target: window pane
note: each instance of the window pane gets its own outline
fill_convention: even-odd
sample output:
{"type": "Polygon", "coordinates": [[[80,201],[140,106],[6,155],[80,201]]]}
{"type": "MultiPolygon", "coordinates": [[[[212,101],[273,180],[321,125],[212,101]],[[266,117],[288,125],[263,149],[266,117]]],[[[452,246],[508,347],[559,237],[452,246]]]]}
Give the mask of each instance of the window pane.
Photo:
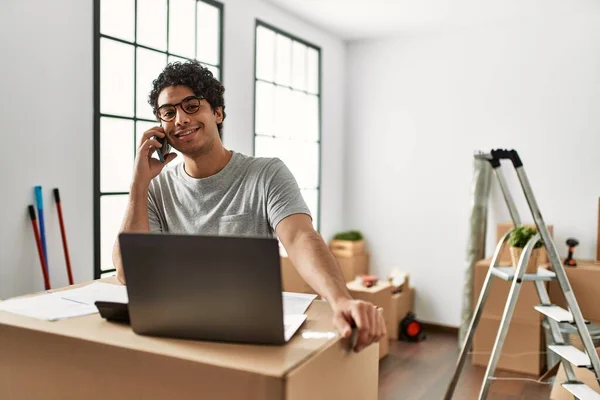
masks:
{"type": "Polygon", "coordinates": [[[310,141],[319,141],[319,98],[315,95],[305,95],[305,123],[303,135],[303,139],[310,141]]]}
{"type": "Polygon", "coordinates": [[[319,154],[319,148],[318,143],[301,142],[292,140],[285,141],[285,143],[288,147],[285,160],[284,160],[292,172],[298,183],[301,188],[314,188],[318,187],[319,154]]]}
{"type": "Polygon", "coordinates": [[[275,135],[282,138],[292,137],[291,127],[292,125],[292,97],[290,89],[278,86],[275,89],[275,135]]]}
{"type": "Polygon", "coordinates": [[[101,270],[107,270],[114,269],[112,258],[112,251],[125,213],[128,200],[128,195],[106,195],[100,197],[100,227],[101,265],[100,263],[101,270]]]}
{"type": "Polygon", "coordinates": [[[220,10],[216,7],[198,0],[197,7],[197,54],[196,58],[200,61],[215,65],[219,65],[219,39],[220,22],[219,18],[220,14],[220,10]]]}
{"type": "Polygon", "coordinates": [[[144,0],[137,2],[137,43],[161,50],[166,51],[166,38],[167,4],[166,0],[144,0]]]}
{"type": "Polygon", "coordinates": [[[133,113],[134,89],[133,46],[102,38],[101,43],[100,55],[101,91],[100,95],[101,103],[101,113],[132,117],[133,113]]]}
{"type": "Polygon", "coordinates": [[[133,42],[134,40],[134,0],[102,0],[100,3],[100,33],[133,42]]]}
{"type": "Polygon", "coordinates": [[[134,157],[134,140],[133,121],[129,120],[104,117],[100,118],[100,165],[101,171],[100,175],[102,192],[124,192],[128,191],[131,183],[134,157]]]}
{"type": "Polygon", "coordinates": [[[267,135],[274,135],[275,97],[274,95],[275,89],[274,85],[257,80],[256,85],[256,128],[255,126],[256,133],[267,135]]]}
{"type": "Polygon", "coordinates": [[[185,57],[194,58],[195,54],[195,6],[196,0],[177,0],[169,2],[169,52],[185,57]]]}
{"type": "Polygon", "coordinates": [[[275,82],[282,85],[290,86],[291,82],[291,40],[285,36],[277,34],[276,37],[276,51],[275,82]]]}
{"type": "Polygon", "coordinates": [[[168,63],[179,62],[183,63],[189,61],[189,59],[179,57],[170,55],[168,57],[168,63]]]}
{"type": "Polygon", "coordinates": [[[307,57],[307,92],[318,94],[319,92],[318,84],[319,82],[319,55],[317,51],[312,48],[308,48],[307,57]]]}
{"type": "Polygon", "coordinates": [[[298,42],[293,42],[292,61],[292,87],[296,88],[300,90],[306,90],[306,71],[307,67],[306,62],[306,53],[307,49],[306,46],[298,42]]]}
{"type": "Polygon", "coordinates": [[[260,79],[273,82],[274,80],[274,66],[275,44],[275,35],[273,31],[260,26],[256,30],[257,39],[256,72],[257,79],[260,79]]]}
{"type": "Polygon", "coordinates": [[[306,111],[306,95],[304,92],[296,91],[291,91],[290,117],[288,129],[289,129],[290,137],[297,140],[306,140],[306,122],[307,118],[306,111]]]}
{"type": "Polygon", "coordinates": [[[255,155],[258,157],[278,157],[283,160],[286,156],[287,148],[282,145],[284,141],[279,139],[275,139],[271,137],[255,136],[255,155]]]}
{"type": "Polygon", "coordinates": [[[205,64],[201,63],[202,65],[210,70],[215,78],[220,81],[220,68],[205,64]]]}
{"type": "Polygon", "coordinates": [[[155,118],[151,107],[148,102],[148,96],[152,88],[152,83],[162,71],[166,64],[166,55],[162,53],[157,52],[138,47],[136,65],[137,69],[136,82],[136,97],[137,101],[136,116],[140,118],[152,119],[155,118]]]}
{"type": "Polygon", "coordinates": [[[318,202],[319,190],[302,190],[301,192],[304,199],[311,212],[313,220],[313,225],[316,230],[317,228],[317,223],[319,215],[318,214],[318,202]]]}

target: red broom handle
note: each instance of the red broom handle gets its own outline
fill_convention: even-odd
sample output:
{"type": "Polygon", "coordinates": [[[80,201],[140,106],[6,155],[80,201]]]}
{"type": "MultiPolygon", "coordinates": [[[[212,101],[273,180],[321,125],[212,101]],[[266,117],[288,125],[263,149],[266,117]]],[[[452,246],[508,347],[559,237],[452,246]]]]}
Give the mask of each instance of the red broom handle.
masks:
{"type": "Polygon", "coordinates": [[[46,262],[43,252],[40,235],[38,229],[35,212],[33,205],[29,205],[28,208],[36,243],[41,264],[44,281],[45,289],[48,290],[51,288],[47,269],[46,262]]]}
{"type": "Polygon", "coordinates": [[[68,276],[69,282],[70,285],[74,285],[71,266],[70,261],[67,239],[65,231],[63,217],[61,204],[59,192],[58,187],[53,190],[57,207],[60,226],[61,236],[62,236],[63,248],[65,259],[68,276]]]}

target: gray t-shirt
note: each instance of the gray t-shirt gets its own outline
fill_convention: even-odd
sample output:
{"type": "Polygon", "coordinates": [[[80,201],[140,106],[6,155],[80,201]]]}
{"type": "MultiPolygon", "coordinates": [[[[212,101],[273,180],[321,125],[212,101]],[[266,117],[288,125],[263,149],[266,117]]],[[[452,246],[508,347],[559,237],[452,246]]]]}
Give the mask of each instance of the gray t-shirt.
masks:
{"type": "Polygon", "coordinates": [[[185,171],[183,162],[165,168],[150,184],[148,211],[151,232],[217,235],[262,236],[274,236],[275,229],[281,220],[293,214],[302,213],[310,215],[310,211],[304,200],[294,177],[284,163],[279,158],[261,158],[248,156],[232,151],[232,157],[226,166],[215,175],[200,179],[190,177],[185,171]]]}

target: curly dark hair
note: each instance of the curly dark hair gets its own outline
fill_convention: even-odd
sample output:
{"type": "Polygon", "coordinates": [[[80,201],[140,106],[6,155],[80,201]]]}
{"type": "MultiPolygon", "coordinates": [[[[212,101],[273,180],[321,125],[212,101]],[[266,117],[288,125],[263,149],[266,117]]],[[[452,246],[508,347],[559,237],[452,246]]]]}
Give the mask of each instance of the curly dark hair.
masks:
{"type": "MultiPolygon", "coordinates": [[[[205,98],[210,105],[213,111],[218,107],[222,107],[223,117],[223,121],[225,119],[224,90],[224,86],[215,78],[210,70],[202,65],[197,61],[187,61],[183,63],[179,62],[169,63],[156,79],[152,83],[153,87],[149,95],[148,101],[156,116],[158,96],[163,89],[170,86],[176,86],[180,85],[189,87],[196,95],[205,98]]],[[[222,137],[222,130],[223,122],[217,124],[220,137],[222,137]]]]}

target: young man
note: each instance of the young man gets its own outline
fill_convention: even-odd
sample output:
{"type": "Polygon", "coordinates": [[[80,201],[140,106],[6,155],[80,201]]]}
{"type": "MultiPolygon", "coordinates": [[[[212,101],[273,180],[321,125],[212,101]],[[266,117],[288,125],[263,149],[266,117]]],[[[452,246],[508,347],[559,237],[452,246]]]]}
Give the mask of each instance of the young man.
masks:
{"type": "MultiPolygon", "coordinates": [[[[196,62],[169,64],[154,82],[149,101],[161,125],[150,129],[142,135],[137,152],[128,206],[121,228],[121,232],[167,232],[196,234],[272,236],[276,233],[302,277],[332,306],[335,326],[343,337],[350,337],[352,325],[358,329],[357,351],[382,338],[386,330],[383,318],[374,305],[351,298],[337,263],[321,236],[314,230],[309,210],[302,197],[296,181],[283,162],[276,158],[256,158],[225,149],[221,140],[221,130],[225,116],[222,84],[212,76],[211,72],[196,62]],[[163,139],[183,155],[183,163],[162,169],[176,157],[175,153],[166,155],[164,164],[151,156],[163,146],[156,138],[163,139]]],[[[113,259],[120,282],[125,281],[118,240],[114,246],[113,259]]]]}

